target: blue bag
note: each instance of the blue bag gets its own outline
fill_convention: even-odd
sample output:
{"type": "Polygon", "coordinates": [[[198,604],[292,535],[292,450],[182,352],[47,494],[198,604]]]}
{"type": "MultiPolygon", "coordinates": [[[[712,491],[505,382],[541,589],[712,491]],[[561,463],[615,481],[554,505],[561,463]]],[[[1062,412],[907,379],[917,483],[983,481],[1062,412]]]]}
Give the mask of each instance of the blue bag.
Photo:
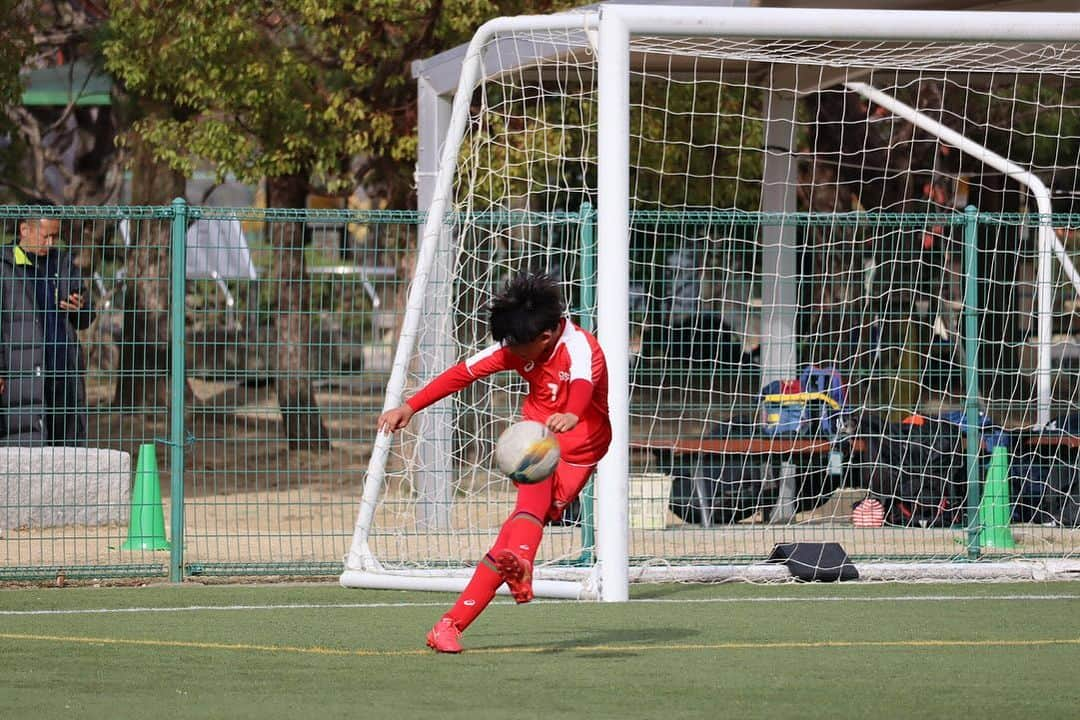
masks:
{"type": "Polygon", "coordinates": [[[761,400],[763,428],[766,434],[774,435],[802,434],[832,439],[841,428],[846,411],[846,386],[837,370],[830,366],[819,367],[811,365],[804,369],[798,381],[772,381],[763,388],[761,400]]]}

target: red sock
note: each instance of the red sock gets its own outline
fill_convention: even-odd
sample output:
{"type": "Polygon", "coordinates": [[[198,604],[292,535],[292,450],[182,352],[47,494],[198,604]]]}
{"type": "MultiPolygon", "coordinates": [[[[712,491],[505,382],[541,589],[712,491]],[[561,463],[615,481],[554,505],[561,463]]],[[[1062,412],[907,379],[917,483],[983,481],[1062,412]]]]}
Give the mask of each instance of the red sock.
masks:
{"type": "Polygon", "coordinates": [[[470,581],[457,600],[455,604],[444,616],[453,619],[458,630],[463,631],[476,619],[492,600],[498,587],[502,584],[502,580],[489,557],[485,556],[478,565],[470,581]]]}
{"type": "Polygon", "coordinates": [[[514,515],[506,524],[506,547],[510,549],[515,553],[531,562],[535,559],[542,538],[544,526],[542,521],[530,514],[522,512],[514,515]]]}

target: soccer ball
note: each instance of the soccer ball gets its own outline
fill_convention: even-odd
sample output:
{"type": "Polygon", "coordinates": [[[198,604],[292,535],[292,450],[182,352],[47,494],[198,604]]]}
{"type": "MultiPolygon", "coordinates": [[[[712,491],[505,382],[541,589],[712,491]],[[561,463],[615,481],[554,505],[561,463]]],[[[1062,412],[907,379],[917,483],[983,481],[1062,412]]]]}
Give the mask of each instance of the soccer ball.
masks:
{"type": "Polygon", "coordinates": [[[539,483],[546,479],[553,473],[560,458],[560,449],[557,439],[543,424],[533,421],[522,421],[509,426],[498,438],[495,449],[495,462],[500,471],[516,483],[529,484],[539,483]]]}

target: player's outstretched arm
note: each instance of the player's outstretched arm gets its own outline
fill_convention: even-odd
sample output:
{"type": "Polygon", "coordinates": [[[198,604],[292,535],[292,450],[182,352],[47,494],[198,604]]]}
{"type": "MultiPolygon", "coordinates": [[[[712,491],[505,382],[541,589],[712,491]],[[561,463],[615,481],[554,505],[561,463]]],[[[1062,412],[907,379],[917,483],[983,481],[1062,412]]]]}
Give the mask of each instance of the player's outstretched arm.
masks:
{"type": "Polygon", "coordinates": [[[464,361],[446,370],[426,385],[399,407],[387,411],[380,415],[378,422],[378,431],[393,432],[407,426],[415,413],[471,384],[474,380],[499,368],[489,369],[485,373],[474,376],[464,361]]]}
{"type": "Polygon", "coordinates": [[[380,432],[393,432],[407,426],[415,412],[407,403],[400,406],[382,413],[378,419],[378,428],[380,432]]]}

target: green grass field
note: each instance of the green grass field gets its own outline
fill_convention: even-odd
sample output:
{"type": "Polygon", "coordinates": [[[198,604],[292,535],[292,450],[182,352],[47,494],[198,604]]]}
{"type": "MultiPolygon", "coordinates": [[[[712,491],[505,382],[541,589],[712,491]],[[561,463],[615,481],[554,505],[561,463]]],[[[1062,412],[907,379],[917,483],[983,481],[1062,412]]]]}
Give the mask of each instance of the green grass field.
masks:
{"type": "Polygon", "coordinates": [[[1080,584],[713,585],[636,587],[628,604],[537,602],[519,607],[499,598],[464,637],[466,652],[459,656],[436,655],[422,646],[424,633],[453,598],[446,595],[342,589],[335,585],[155,586],[140,588],[11,589],[0,592],[0,716],[14,718],[423,718],[863,718],[867,717],[1072,718],[1080,715],[1080,584]]]}

